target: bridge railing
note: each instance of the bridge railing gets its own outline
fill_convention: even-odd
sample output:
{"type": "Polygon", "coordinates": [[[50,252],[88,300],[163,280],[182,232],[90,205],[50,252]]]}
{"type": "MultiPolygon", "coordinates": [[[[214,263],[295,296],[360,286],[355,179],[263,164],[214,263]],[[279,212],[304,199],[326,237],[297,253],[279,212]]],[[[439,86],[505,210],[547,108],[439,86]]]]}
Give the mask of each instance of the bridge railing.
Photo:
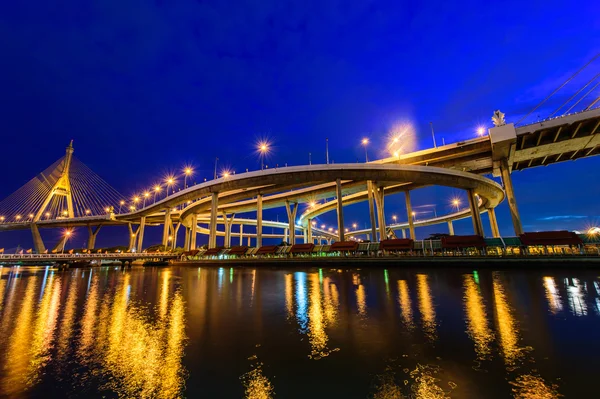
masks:
{"type": "Polygon", "coordinates": [[[168,252],[145,253],[141,253],[104,253],[86,254],[82,253],[74,254],[0,254],[0,260],[9,260],[22,259],[26,260],[43,259],[72,259],[76,258],[89,259],[113,259],[136,258],[147,258],[170,257],[176,258],[180,255],[168,252]]]}

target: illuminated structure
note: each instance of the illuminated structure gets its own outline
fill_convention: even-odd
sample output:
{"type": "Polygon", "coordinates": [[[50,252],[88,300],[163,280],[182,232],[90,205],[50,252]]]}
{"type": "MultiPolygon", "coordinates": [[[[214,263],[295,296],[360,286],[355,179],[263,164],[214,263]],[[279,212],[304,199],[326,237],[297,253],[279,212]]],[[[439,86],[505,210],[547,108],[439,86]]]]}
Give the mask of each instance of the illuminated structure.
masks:
{"type": "Polygon", "coordinates": [[[190,185],[191,167],[184,168],[184,188],[175,192],[176,176],[168,176],[164,181],[165,195],[161,194],[161,185],[154,186],[154,202],[147,191],[126,207],[122,196],[72,156],[73,146],[69,144],[66,155],[37,177],[0,203],[0,230],[32,229],[36,252],[43,253],[45,249],[38,228],[87,226],[89,231],[88,248],[93,248],[100,227],[107,225],[127,225],[129,230],[129,249],[143,250],[144,229],[148,225],[163,225],[163,245],[175,248],[179,229],[185,227],[185,249],[196,248],[197,234],[207,234],[209,247],[217,247],[217,236],[223,236],[225,247],[231,246],[234,225],[238,226],[240,244],[245,238],[255,240],[256,246],[261,246],[263,238],[285,238],[294,244],[300,235],[305,243],[315,240],[345,240],[356,235],[366,235],[373,240],[385,238],[390,228],[415,238],[415,227],[445,223],[453,235],[453,220],[472,217],[475,234],[485,235],[479,213],[488,212],[493,237],[500,236],[494,209],[507,196],[515,234],[521,234],[523,230],[512,183],[511,171],[600,154],[600,108],[578,113],[520,127],[504,123],[504,118],[495,118],[496,126],[488,130],[488,134],[466,141],[404,154],[394,153],[392,157],[359,164],[342,164],[308,165],[268,169],[264,164],[264,156],[270,147],[264,142],[257,148],[261,158],[261,170],[235,174],[228,172],[211,181],[190,185]],[[452,202],[456,210],[451,213],[427,219],[414,220],[410,194],[412,190],[433,185],[440,185],[465,190],[470,207],[461,210],[457,199],[452,202]],[[344,206],[368,200],[370,228],[363,230],[345,229],[344,206]],[[386,226],[384,207],[385,194],[404,193],[407,209],[407,221],[386,226]],[[263,209],[285,207],[288,218],[287,222],[263,221],[263,209]],[[337,231],[312,222],[320,215],[335,210],[338,216],[337,231]],[[503,187],[482,175],[489,173],[502,177],[503,187]],[[263,227],[278,228],[278,233],[264,234],[263,227]],[[255,218],[239,218],[240,214],[255,212],[255,218]],[[246,225],[253,226],[252,232],[244,231],[246,225]],[[199,223],[208,223],[208,228],[200,227],[199,223]],[[307,204],[298,217],[298,209],[307,204]]]}

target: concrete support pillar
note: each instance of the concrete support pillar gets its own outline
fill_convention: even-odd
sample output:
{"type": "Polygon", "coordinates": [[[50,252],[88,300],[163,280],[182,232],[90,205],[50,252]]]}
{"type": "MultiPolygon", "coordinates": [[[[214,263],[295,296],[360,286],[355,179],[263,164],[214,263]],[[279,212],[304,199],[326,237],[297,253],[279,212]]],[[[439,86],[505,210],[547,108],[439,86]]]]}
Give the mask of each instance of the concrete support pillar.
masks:
{"type": "Polygon", "coordinates": [[[295,220],[297,212],[298,206],[298,204],[292,204],[287,200],[286,199],[285,204],[288,219],[290,239],[290,244],[294,245],[295,243],[296,234],[295,227],[295,220]]]}
{"type": "Polygon", "coordinates": [[[166,248],[168,244],[168,239],[171,223],[171,219],[170,215],[171,211],[171,208],[169,208],[165,210],[163,233],[162,245],[166,248]]]}
{"type": "Polygon", "coordinates": [[[374,192],[375,200],[377,207],[377,215],[379,226],[379,241],[386,239],[386,227],[384,209],[384,188],[382,187],[380,188],[374,187],[374,192]]]}
{"type": "Polygon", "coordinates": [[[455,236],[454,230],[453,223],[452,221],[448,221],[447,223],[448,225],[449,235],[453,236],[454,234],[455,236]]]}
{"type": "Polygon", "coordinates": [[[36,223],[32,223],[31,226],[34,248],[37,253],[40,254],[44,253],[46,250],[38,227],[36,223]]]}
{"type": "Polygon", "coordinates": [[[337,178],[336,181],[336,189],[337,207],[338,229],[338,233],[339,241],[345,241],[345,231],[343,213],[343,203],[342,192],[341,179],[337,178]]]}
{"type": "Polygon", "coordinates": [[[257,197],[257,217],[256,238],[256,245],[259,249],[262,245],[262,215],[263,211],[262,206],[262,199],[263,199],[261,194],[260,193],[257,197]]]}
{"type": "Polygon", "coordinates": [[[409,191],[405,191],[405,200],[407,212],[408,221],[409,225],[409,230],[410,238],[414,240],[416,240],[414,223],[412,207],[411,202],[410,193],[409,191]]]}
{"type": "Polygon", "coordinates": [[[101,225],[96,226],[94,230],[91,225],[87,226],[88,231],[88,235],[87,250],[91,250],[95,248],[95,243],[97,235],[98,234],[101,227],[101,225]]]}
{"type": "Polygon", "coordinates": [[[218,205],[218,192],[213,192],[211,200],[211,210],[209,228],[209,237],[208,248],[210,249],[216,247],[217,227],[217,219],[218,213],[217,215],[218,205]]]}
{"type": "Polygon", "coordinates": [[[289,228],[285,228],[284,231],[284,236],[283,241],[285,242],[289,242],[289,228]]]}
{"type": "Polygon", "coordinates": [[[179,221],[175,227],[173,227],[173,231],[171,244],[171,248],[174,249],[176,248],[177,244],[178,231],[181,225],[181,224],[179,221]]]}
{"type": "Polygon", "coordinates": [[[139,232],[139,228],[136,230],[133,229],[133,227],[132,223],[128,223],[129,237],[128,252],[132,251],[135,245],[135,241],[138,233],[139,232]]]}
{"type": "Polygon", "coordinates": [[[402,238],[406,238],[406,229],[401,229],[402,237],[402,238]]]}
{"type": "Polygon", "coordinates": [[[140,224],[139,226],[137,235],[138,235],[137,251],[142,253],[143,247],[144,232],[145,230],[146,216],[142,216],[140,220],[140,224]]]}
{"type": "Polygon", "coordinates": [[[304,242],[308,243],[312,243],[313,242],[312,229],[312,219],[308,219],[307,222],[307,231],[306,229],[307,235],[307,240],[304,242]]]}
{"type": "Polygon", "coordinates": [[[192,217],[192,224],[190,228],[190,237],[189,242],[190,250],[195,250],[197,246],[197,218],[197,214],[193,214],[192,217]]]}
{"type": "Polygon", "coordinates": [[[371,226],[371,236],[373,237],[372,241],[377,241],[376,228],[376,222],[374,209],[373,188],[373,182],[371,181],[367,181],[367,189],[369,206],[369,210],[371,226]]]}
{"type": "Polygon", "coordinates": [[[247,243],[248,247],[251,247],[251,238],[249,235],[247,238],[247,243]]]}
{"type": "Polygon", "coordinates": [[[226,213],[222,213],[223,216],[225,228],[225,236],[224,243],[225,247],[230,248],[231,246],[231,230],[235,214],[232,214],[230,218],[227,218],[227,217],[226,213]]]}
{"type": "Polygon", "coordinates": [[[487,208],[492,234],[493,237],[496,238],[500,237],[500,235],[497,221],[495,213],[495,209],[491,208],[487,208]]]}
{"type": "Polygon", "coordinates": [[[191,229],[188,227],[185,228],[184,248],[185,251],[190,251],[190,249],[191,229]]]}
{"type": "Polygon", "coordinates": [[[515,233],[518,236],[523,234],[523,229],[521,220],[517,205],[513,186],[509,167],[508,162],[506,158],[501,161],[500,168],[501,174],[504,187],[508,202],[512,220],[515,233]]]}
{"type": "Polygon", "coordinates": [[[473,189],[468,189],[467,192],[472,218],[474,230],[475,235],[479,235],[483,237],[484,235],[483,227],[479,210],[478,202],[473,189]]]}
{"type": "Polygon", "coordinates": [[[243,244],[243,224],[240,224],[239,227],[239,245],[242,246],[243,244]]]}

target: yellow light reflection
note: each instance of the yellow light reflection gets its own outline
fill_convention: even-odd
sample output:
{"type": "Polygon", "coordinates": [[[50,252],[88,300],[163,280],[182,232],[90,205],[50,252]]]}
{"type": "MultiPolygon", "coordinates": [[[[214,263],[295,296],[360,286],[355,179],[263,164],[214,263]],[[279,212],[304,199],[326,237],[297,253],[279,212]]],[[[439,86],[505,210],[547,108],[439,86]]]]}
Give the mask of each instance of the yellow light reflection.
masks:
{"type": "Polygon", "coordinates": [[[494,335],[490,329],[488,323],[487,315],[483,298],[472,275],[464,275],[464,306],[466,314],[467,328],[468,335],[474,341],[476,354],[478,359],[483,359],[490,355],[491,351],[490,345],[494,339],[494,335]]]}
{"type": "Polygon", "coordinates": [[[262,365],[260,364],[249,372],[242,376],[242,379],[245,390],[244,394],[244,398],[249,399],[270,399],[274,397],[274,387],[267,377],[265,377],[262,371],[262,365]]]}
{"type": "Polygon", "coordinates": [[[334,325],[337,323],[339,303],[339,294],[336,285],[331,281],[329,277],[326,277],[323,282],[324,309],[325,319],[328,326],[334,325]]]}
{"type": "Polygon", "coordinates": [[[325,324],[320,292],[319,276],[316,273],[310,274],[309,309],[308,336],[311,347],[311,354],[309,357],[313,359],[318,360],[329,355],[330,353],[327,347],[328,340],[328,336],[325,330],[325,324]]]}
{"type": "Polygon", "coordinates": [[[60,300],[61,282],[49,276],[46,286],[37,314],[37,319],[34,325],[33,336],[30,344],[31,354],[27,380],[29,385],[33,385],[39,382],[41,371],[50,359],[50,352],[55,336],[55,332],[58,316],[58,311],[60,307],[60,300]]]}
{"type": "Polygon", "coordinates": [[[285,301],[286,305],[287,319],[289,320],[293,319],[294,314],[293,307],[293,274],[285,274],[285,301]]]}
{"type": "Polygon", "coordinates": [[[414,328],[413,316],[412,307],[412,303],[409,290],[408,285],[406,280],[398,280],[398,301],[401,311],[402,320],[406,327],[410,329],[414,328]]]}
{"type": "Polygon", "coordinates": [[[553,399],[563,397],[557,391],[557,385],[548,385],[541,377],[530,375],[522,375],[517,378],[516,381],[509,383],[513,386],[512,390],[514,395],[513,397],[519,399],[553,399]]]}
{"type": "Polygon", "coordinates": [[[185,312],[184,303],[180,293],[176,291],[169,297],[169,275],[164,273],[157,307],[158,321],[154,324],[149,317],[147,309],[136,304],[130,297],[130,274],[125,274],[114,292],[107,291],[100,305],[98,321],[93,322],[98,305],[96,292],[97,284],[95,279],[90,291],[83,317],[80,353],[89,353],[88,369],[99,370],[106,375],[107,383],[105,388],[114,391],[119,397],[140,397],[169,398],[181,396],[185,372],[181,363],[185,338],[185,312]],[[89,350],[84,350],[83,345],[89,345],[89,350]]]}
{"type": "Polygon", "coordinates": [[[358,314],[362,317],[366,317],[367,313],[366,296],[366,291],[364,285],[361,284],[360,283],[356,289],[356,298],[357,302],[358,314]]]}
{"type": "Polygon", "coordinates": [[[546,293],[546,297],[548,302],[549,309],[552,314],[556,314],[562,311],[563,309],[562,299],[560,295],[555,281],[553,277],[544,277],[543,280],[546,293]]]}
{"type": "Polygon", "coordinates": [[[75,320],[76,308],[75,308],[77,296],[77,284],[73,281],[71,281],[65,305],[62,319],[60,325],[60,331],[58,341],[58,358],[64,361],[66,358],[70,349],[71,338],[75,324],[75,320]]]}
{"type": "Polygon", "coordinates": [[[84,364],[89,356],[89,352],[90,348],[94,342],[95,336],[95,324],[97,316],[98,302],[98,277],[94,275],[91,285],[85,304],[83,316],[81,322],[81,329],[80,342],[78,350],[79,356],[84,364]]]}
{"type": "Polygon", "coordinates": [[[503,286],[498,275],[494,275],[493,282],[493,289],[496,314],[497,329],[499,336],[499,342],[504,360],[506,365],[510,366],[514,365],[515,361],[520,358],[522,352],[518,345],[519,337],[518,335],[517,324],[507,300],[503,286]]]}
{"type": "Polygon", "coordinates": [[[7,334],[9,341],[8,352],[7,350],[5,369],[7,374],[2,380],[2,392],[7,396],[15,395],[24,390],[27,386],[27,380],[26,376],[30,358],[30,351],[28,350],[31,338],[31,330],[34,312],[34,299],[36,284],[36,279],[31,278],[27,280],[25,291],[18,315],[17,316],[14,329],[11,334],[7,334]]]}
{"type": "Polygon", "coordinates": [[[436,314],[430,289],[427,275],[421,274],[417,274],[417,286],[419,301],[419,310],[421,315],[423,330],[428,339],[432,340],[436,340],[436,314]]]}

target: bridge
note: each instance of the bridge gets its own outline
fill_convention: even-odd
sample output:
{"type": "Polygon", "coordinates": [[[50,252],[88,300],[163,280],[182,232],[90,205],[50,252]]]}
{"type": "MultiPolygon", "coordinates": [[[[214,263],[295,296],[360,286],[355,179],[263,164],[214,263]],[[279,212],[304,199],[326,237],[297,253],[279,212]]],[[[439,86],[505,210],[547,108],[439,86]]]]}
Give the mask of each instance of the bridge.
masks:
{"type": "MultiPolygon", "coordinates": [[[[488,213],[493,237],[499,237],[494,208],[507,199],[516,236],[523,233],[511,172],[594,156],[600,154],[600,107],[518,127],[505,121],[500,112],[495,115],[495,126],[481,137],[359,164],[334,164],[294,166],[227,175],[170,193],[168,182],[160,188],[168,190],[166,196],[151,194],[127,200],[74,156],[72,141],[63,157],[0,203],[0,231],[31,229],[35,252],[40,256],[47,252],[39,229],[86,227],[89,235],[87,248],[93,250],[97,236],[102,226],[119,225],[128,227],[128,250],[140,252],[144,249],[144,231],[147,226],[163,226],[162,244],[167,248],[176,246],[179,229],[183,226],[185,233],[184,249],[195,249],[198,234],[208,235],[208,247],[216,247],[218,235],[224,237],[223,244],[229,247],[235,234],[242,244],[244,238],[260,247],[264,238],[279,238],[294,243],[301,238],[304,242],[354,239],[360,235],[374,241],[386,238],[390,230],[401,230],[403,236],[415,237],[415,227],[439,224],[447,224],[449,233],[453,234],[453,220],[472,218],[474,234],[485,236],[480,213],[488,213]],[[412,212],[411,191],[435,185],[452,187],[466,192],[469,206],[444,215],[416,221],[412,212]],[[370,229],[346,228],[344,206],[365,201],[369,204],[370,229]],[[385,195],[404,194],[408,221],[387,226],[385,218],[385,195]],[[285,222],[263,220],[263,210],[284,207],[289,219],[285,222]],[[319,226],[314,219],[327,212],[337,212],[337,228],[319,226]],[[501,176],[502,186],[484,175],[501,176]],[[277,233],[267,234],[262,231],[266,227],[276,228],[277,233]],[[254,212],[254,218],[235,216],[254,212]]],[[[66,235],[54,248],[54,252],[65,245],[66,235]]]]}
{"type": "Polygon", "coordinates": [[[176,259],[178,255],[168,252],[156,252],[152,253],[97,253],[55,254],[0,254],[0,265],[5,264],[38,264],[42,263],[45,264],[49,263],[66,264],[75,262],[90,261],[117,261],[122,262],[123,266],[127,262],[131,263],[136,260],[153,260],[157,259],[162,261],[172,259],[176,259]]]}

